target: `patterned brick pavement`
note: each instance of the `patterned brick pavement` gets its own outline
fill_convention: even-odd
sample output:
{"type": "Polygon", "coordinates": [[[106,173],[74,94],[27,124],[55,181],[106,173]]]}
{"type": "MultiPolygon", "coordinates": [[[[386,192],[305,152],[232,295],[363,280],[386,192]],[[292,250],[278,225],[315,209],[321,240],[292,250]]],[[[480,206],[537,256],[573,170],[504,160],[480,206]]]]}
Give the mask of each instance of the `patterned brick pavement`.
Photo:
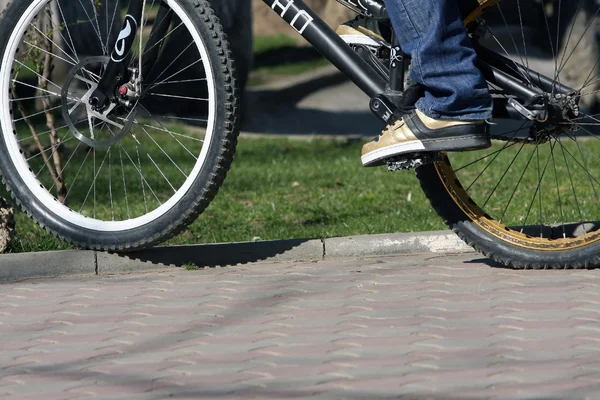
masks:
{"type": "Polygon", "coordinates": [[[193,271],[175,271],[166,273],[0,284],[0,399],[235,399],[323,398],[332,399],[571,399],[600,399],[600,271],[513,271],[492,268],[476,255],[455,256],[410,256],[352,261],[291,264],[262,264],[193,271]]]}

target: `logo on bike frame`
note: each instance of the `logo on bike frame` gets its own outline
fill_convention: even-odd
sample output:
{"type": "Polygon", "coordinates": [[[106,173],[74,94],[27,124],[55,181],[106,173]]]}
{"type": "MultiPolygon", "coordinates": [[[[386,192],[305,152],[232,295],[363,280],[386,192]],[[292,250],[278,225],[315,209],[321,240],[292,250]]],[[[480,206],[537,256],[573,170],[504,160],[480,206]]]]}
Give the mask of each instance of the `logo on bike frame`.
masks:
{"type": "Polygon", "coordinates": [[[358,7],[363,10],[368,12],[368,8],[364,5],[363,5],[361,0],[342,0],[342,2],[345,2],[351,5],[351,6],[358,7]]]}
{"type": "MultiPolygon", "coordinates": [[[[306,29],[315,19],[309,15],[307,11],[298,9],[299,8],[295,7],[291,11],[297,13],[289,23],[295,30],[301,34],[303,34],[306,29]],[[299,29],[296,24],[302,17],[304,20],[304,24],[299,29]]],[[[288,0],[286,4],[281,3],[280,0],[275,0],[272,4],[272,8],[274,11],[278,5],[282,10],[280,16],[283,18],[294,3],[294,0],[288,0]]]]}
{"type": "Polygon", "coordinates": [[[132,40],[137,30],[137,22],[131,15],[127,14],[125,17],[125,23],[124,27],[119,34],[115,45],[113,53],[111,57],[113,61],[117,62],[121,62],[126,56],[125,51],[128,45],[132,40]]]}

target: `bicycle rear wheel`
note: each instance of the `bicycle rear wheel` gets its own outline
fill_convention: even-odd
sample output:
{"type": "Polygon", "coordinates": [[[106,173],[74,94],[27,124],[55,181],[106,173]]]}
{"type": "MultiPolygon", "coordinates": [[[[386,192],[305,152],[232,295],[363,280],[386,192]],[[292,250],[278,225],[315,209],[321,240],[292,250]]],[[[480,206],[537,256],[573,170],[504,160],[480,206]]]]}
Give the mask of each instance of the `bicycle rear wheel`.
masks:
{"type": "MultiPolygon", "coordinates": [[[[550,91],[540,88],[530,74],[520,69],[522,83],[541,91],[548,102],[567,110],[566,118],[543,122],[496,120],[492,130],[494,142],[492,149],[476,152],[443,154],[443,161],[417,169],[417,175],[433,206],[451,228],[466,242],[501,264],[515,268],[584,268],[600,266],[600,120],[598,116],[598,95],[600,87],[600,52],[597,39],[600,8],[595,2],[586,0],[536,2],[525,0],[490,1],[468,12],[471,29],[484,30],[488,36],[480,35],[479,43],[526,67],[550,77],[554,83],[550,91]],[[569,95],[559,95],[558,84],[563,84],[575,89],[576,93],[569,95]]],[[[492,85],[491,89],[497,101],[509,98],[509,94],[492,85]]]]}
{"type": "Polygon", "coordinates": [[[152,245],[173,236],[199,215],[213,198],[224,179],[232,159],[237,138],[238,101],[228,45],[221,28],[207,1],[153,0],[144,2],[144,11],[132,50],[128,57],[127,81],[123,83],[107,111],[100,114],[90,107],[89,97],[102,75],[120,31],[125,12],[118,1],[99,2],[87,0],[15,0],[5,9],[0,26],[0,88],[0,127],[0,168],[3,180],[14,198],[31,217],[47,230],[65,241],[83,248],[110,250],[132,250],[152,245]],[[155,64],[147,64],[145,55],[157,54],[155,64]]]}

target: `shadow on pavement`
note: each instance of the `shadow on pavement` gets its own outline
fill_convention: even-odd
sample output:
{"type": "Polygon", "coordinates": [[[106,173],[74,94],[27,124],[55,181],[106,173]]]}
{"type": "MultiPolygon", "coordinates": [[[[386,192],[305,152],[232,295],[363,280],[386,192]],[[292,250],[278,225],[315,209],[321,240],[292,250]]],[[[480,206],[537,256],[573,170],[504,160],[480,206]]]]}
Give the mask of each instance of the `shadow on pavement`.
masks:
{"type": "Polygon", "coordinates": [[[490,267],[494,268],[507,269],[511,269],[511,268],[504,265],[491,259],[482,257],[483,258],[475,258],[471,260],[464,261],[465,264],[484,264],[490,267]]]}
{"type": "Polygon", "coordinates": [[[192,264],[199,267],[210,267],[251,263],[272,258],[276,260],[278,255],[291,251],[292,256],[296,251],[299,257],[305,258],[308,254],[309,258],[323,258],[319,248],[322,244],[319,240],[303,239],[285,240],[239,243],[209,244],[152,248],[133,253],[118,253],[118,257],[133,259],[156,264],[174,265],[179,267],[192,264]]]}

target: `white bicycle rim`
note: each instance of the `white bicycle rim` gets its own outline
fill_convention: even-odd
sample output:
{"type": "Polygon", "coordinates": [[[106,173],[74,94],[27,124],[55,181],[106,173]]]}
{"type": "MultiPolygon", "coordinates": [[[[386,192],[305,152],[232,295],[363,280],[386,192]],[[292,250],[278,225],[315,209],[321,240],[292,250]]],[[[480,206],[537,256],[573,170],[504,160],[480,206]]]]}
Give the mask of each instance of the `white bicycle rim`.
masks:
{"type": "Polygon", "coordinates": [[[186,27],[199,51],[206,76],[206,81],[208,89],[208,110],[207,127],[203,147],[194,167],[183,184],[169,200],[150,212],[135,218],[119,221],[106,221],[92,218],[79,214],[55,199],[53,195],[49,193],[35,176],[21,151],[21,147],[15,135],[9,134],[13,132],[15,128],[11,113],[9,89],[12,81],[11,71],[15,58],[16,51],[27,28],[33,19],[44,6],[50,4],[52,0],[35,0],[27,9],[18,22],[8,41],[0,69],[0,82],[3,88],[0,100],[3,109],[0,113],[0,124],[3,133],[2,138],[8,150],[8,155],[31,194],[42,204],[51,206],[46,208],[58,217],[84,229],[106,232],[116,232],[129,230],[141,227],[161,217],[175,206],[185,195],[190,189],[205,164],[214,132],[216,91],[214,79],[214,72],[210,64],[206,45],[200,36],[192,21],[175,0],[164,0],[186,27]]]}

